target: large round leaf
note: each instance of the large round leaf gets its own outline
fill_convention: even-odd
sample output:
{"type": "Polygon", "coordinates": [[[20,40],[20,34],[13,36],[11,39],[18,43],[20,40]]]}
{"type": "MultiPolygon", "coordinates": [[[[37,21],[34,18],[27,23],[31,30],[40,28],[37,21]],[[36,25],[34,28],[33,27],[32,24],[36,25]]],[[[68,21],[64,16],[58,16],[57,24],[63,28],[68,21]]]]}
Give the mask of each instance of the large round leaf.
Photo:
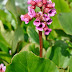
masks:
{"type": "Polygon", "coordinates": [[[68,50],[68,46],[65,42],[61,41],[56,41],[55,45],[52,47],[51,56],[50,54],[50,59],[60,68],[67,68],[68,64],[69,66],[70,54],[68,50]]]}
{"type": "Polygon", "coordinates": [[[68,34],[72,35],[72,13],[62,13],[58,15],[59,20],[62,26],[64,31],[68,34]]]}
{"type": "Polygon", "coordinates": [[[12,60],[12,63],[11,64],[7,66],[6,72],[59,72],[58,68],[56,66],[53,62],[48,59],[41,58],[37,56],[30,52],[25,52],[27,51],[23,52],[19,52],[21,53],[15,55],[12,60]]]}

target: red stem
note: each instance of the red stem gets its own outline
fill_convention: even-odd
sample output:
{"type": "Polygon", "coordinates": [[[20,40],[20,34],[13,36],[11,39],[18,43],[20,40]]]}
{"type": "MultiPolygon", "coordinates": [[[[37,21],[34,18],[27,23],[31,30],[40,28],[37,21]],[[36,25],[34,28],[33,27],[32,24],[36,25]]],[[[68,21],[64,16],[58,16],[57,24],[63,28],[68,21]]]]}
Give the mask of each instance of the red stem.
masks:
{"type": "Polygon", "coordinates": [[[42,39],[42,31],[39,31],[39,36],[40,48],[40,57],[42,57],[43,46],[42,39]]]}

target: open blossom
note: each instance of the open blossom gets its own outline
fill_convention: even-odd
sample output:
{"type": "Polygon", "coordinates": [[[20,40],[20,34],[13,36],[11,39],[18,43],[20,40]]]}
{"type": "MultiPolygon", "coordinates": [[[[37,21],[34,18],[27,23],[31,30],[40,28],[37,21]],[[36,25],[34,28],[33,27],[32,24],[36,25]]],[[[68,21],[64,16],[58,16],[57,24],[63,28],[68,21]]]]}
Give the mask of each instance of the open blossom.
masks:
{"type": "Polygon", "coordinates": [[[53,29],[49,29],[47,26],[45,29],[44,27],[45,35],[48,35],[52,30],[53,29]]]}
{"type": "Polygon", "coordinates": [[[22,15],[20,16],[21,20],[25,22],[25,24],[28,24],[29,22],[32,18],[27,14],[26,15],[22,15]]]}
{"type": "Polygon", "coordinates": [[[33,1],[39,2],[43,1],[41,0],[35,0],[33,1]]]}
{"type": "Polygon", "coordinates": [[[41,25],[40,24],[40,19],[38,18],[36,18],[35,22],[34,20],[34,25],[37,26],[41,25]]]}
{"type": "Polygon", "coordinates": [[[48,14],[50,15],[48,16],[55,16],[56,12],[56,9],[51,9],[48,14]]]}
{"type": "Polygon", "coordinates": [[[50,19],[48,15],[46,14],[45,13],[43,17],[44,21],[48,21],[50,19]]]}
{"type": "Polygon", "coordinates": [[[28,0],[28,2],[26,3],[30,4],[32,0],[28,0]]]}
{"type": "Polygon", "coordinates": [[[7,67],[3,65],[5,64],[0,64],[0,72],[5,72],[6,68],[7,67]]]}
{"type": "Polygon", "coordinates": [[[50,18],[46,21],[49,26],[52,22],[52,19],[50,18]]]}
{"type": "Polygon", "coordinates": [[[28,6],[28,15],[32,18],[36,16],[35,10],[30,7],[32,6],[28,6]]]}
{"type": "Polygon", "coordinates": [[[49,24],[50,26],[52,22],[52,19],[49,17],[55,16],[56,13],[55,4],[54,2],[53,4],[51,0],[28,0],[28,4],[31,4],[31,6],[28,6],[28,13],[24,15],[21,15],[21,20],[25,22],[25,24],[28,24],[30,20],[31,21],[34,17],[35,19],[35,21],[33,23],[36,27],[37,30],[42,31],[44,30],[45,31],[45,35],[48,35],[52,30],[48,28],[49,24]],[[35,8],[38,7],[42,10],[38,12],[35,12],[35,8]]]}
{"type": "Polygon", "coordinates": [[[41,22],[39,26],[36,27],[37,30],[42,31],[43,31],[43,29],[45,26],[45,24],[41,22]]]}

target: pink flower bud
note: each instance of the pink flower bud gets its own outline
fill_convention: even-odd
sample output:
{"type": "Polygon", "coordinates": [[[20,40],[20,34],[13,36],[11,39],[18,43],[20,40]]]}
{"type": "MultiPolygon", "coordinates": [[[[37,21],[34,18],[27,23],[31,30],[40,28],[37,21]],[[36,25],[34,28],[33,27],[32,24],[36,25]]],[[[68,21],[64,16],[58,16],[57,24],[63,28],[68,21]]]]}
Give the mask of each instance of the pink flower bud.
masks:
{"type": "Polygon", "coordinates": [[[32,9],[35,9],[37,7],[35,6],[31,6],[32,9]]]}
{"type": "Polygon", "coordinates": [[[41,0],[33,0],[37,2],[37,3],[43,1],[41,0]]]}
{"type": "Polygon", "coordinates": [[[48,13],[50,9],[49,8],[45,8],[44,11],[46,13],[48,13]]]}
{"type": "Polygon", "coordinates": [[[43,31],[43,29],[45,26],[45,24],[41,22],[39,26],[36,27],[37,30],[42,31],[43,31]]]}
{"type": "Polygon", "coordinates": [[[31,5],[34,6],[36,5],[36,2],[35,1],[31,1],[31,5]]]}
{"type": "Polygon", "coordinates": [[[28,0],[28,2],[26,3],[31,4],[31,1],[33,0],[28,0]]]}
{"type": "Polygon", "coordinates": [[[37,5],[38,7],[42,7],[43,5],[43,3],[42,2],[38,2],[37,5]]]}
{"type": "Polygon", "coordinates": [[[24,20],[27,25],[32,18],[27,14],[24,15],[20,15],[22,16],[20,17],[23,22],[24,20]]]}
{"type": "Polygon", "coordinates": [[[47,0],[43,0],[43,4],[46,4],[47,2],[47,0]]]}
{"type": "Polygon", "coordinates": [[[7,67],[3,65],[5,64],[0,64],[0,72],[5,72],[6,68],[7,67]]]}
{"type": "Polygon", "coordinates": [[[47,6],[45,7],[50,8],[54,8],[55,7],[55,3],[50,3],[52,4],[47,4],[47,6]]]}

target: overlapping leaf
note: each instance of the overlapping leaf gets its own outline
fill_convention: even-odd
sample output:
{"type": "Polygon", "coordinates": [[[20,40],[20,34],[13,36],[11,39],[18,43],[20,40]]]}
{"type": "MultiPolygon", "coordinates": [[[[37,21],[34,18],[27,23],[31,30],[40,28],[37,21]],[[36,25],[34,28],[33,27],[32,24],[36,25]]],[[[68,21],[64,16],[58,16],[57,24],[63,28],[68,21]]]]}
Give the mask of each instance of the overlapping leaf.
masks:
{"type": "Polygon", "coordinates": [[[24,72],[59,72],[58,68],[56,66],[53,62],[48,59],[41,58],[34,55],[33,53],[29,52],[20,52],[20,53],[15,55],[12,60],[12,63],[11,64],[7,66],[6,71],[7,72],[21,72],[19,71],[24,72]]]}

